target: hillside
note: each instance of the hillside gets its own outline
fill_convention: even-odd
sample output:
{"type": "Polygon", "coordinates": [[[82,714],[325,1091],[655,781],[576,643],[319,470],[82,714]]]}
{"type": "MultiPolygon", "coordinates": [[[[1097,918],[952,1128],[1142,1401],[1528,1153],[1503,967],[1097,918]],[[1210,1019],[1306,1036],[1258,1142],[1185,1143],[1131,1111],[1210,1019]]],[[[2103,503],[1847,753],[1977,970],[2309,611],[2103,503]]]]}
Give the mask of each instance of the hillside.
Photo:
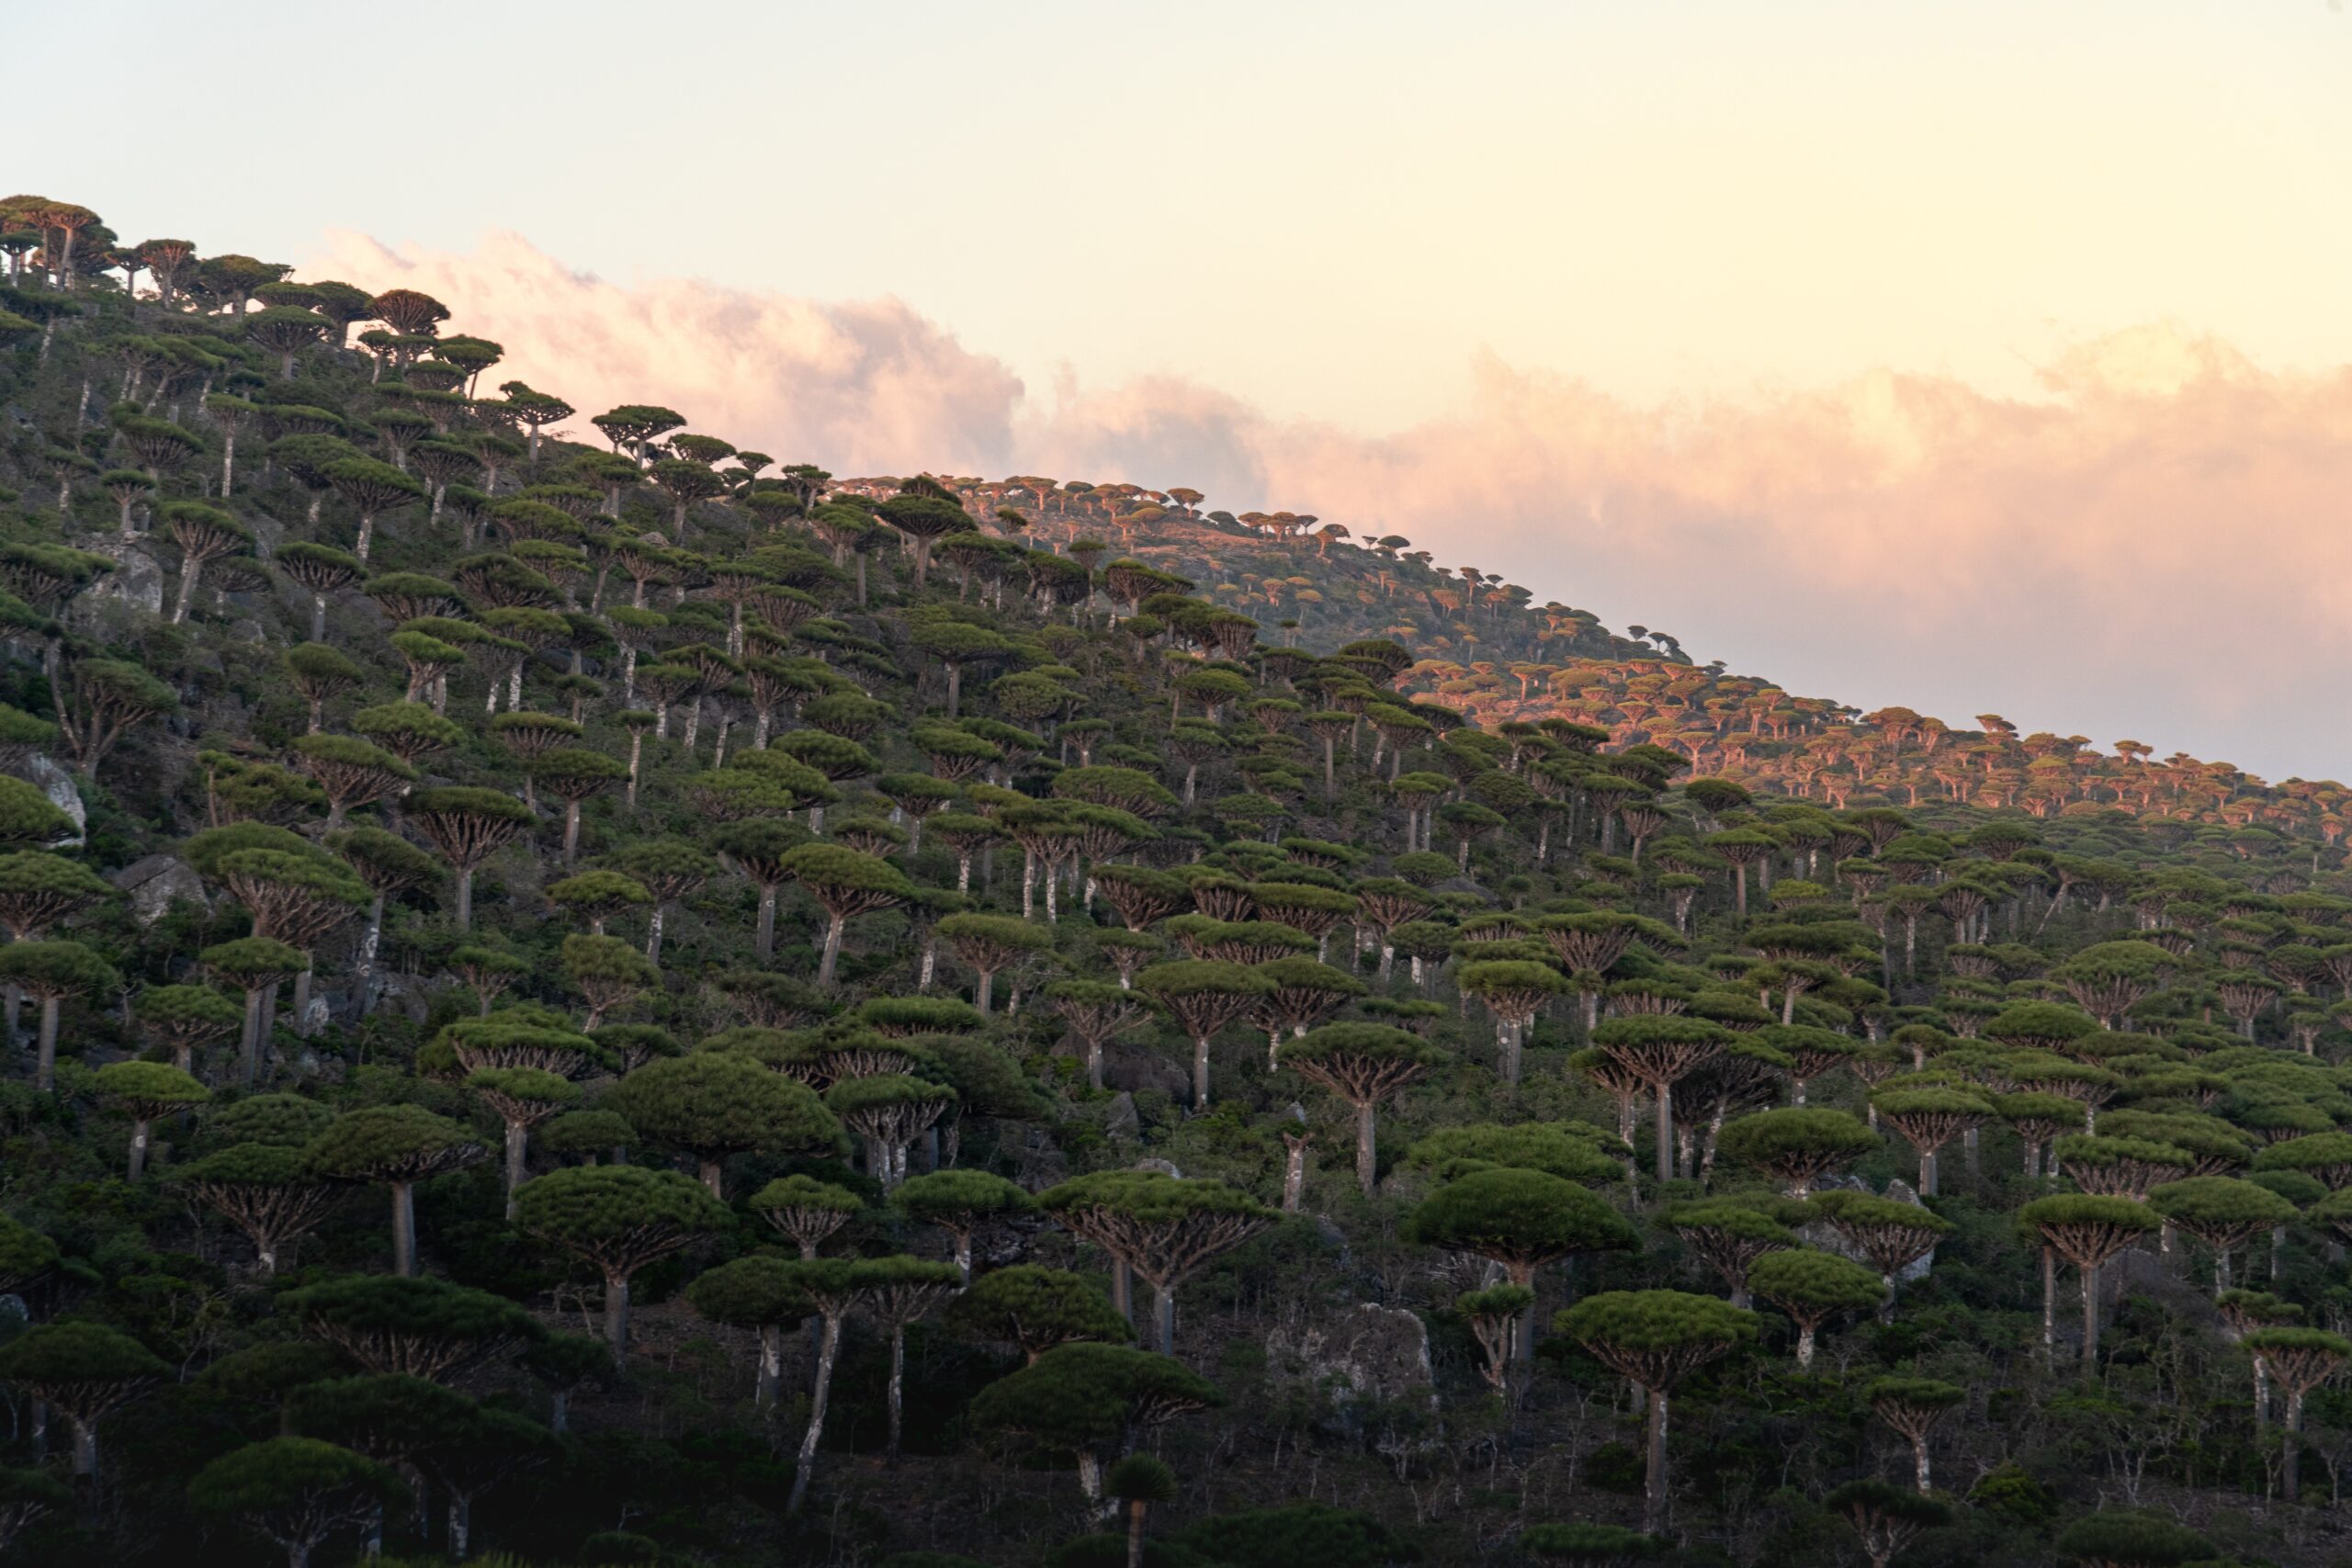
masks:
{"type": "Polygon", "coordinates": [[[589,411],[502,375],[503,350],[437,300],[166,239],[132,243],[88,208],[22,196],[0,203],[0,977],[8,993],[0,1100],[0,1559],[61,1565],[442,1562],[495,1551],[529,1564],[1366,1568],[1567,1563],[2323,1565],[2352,1556],[2335,1483],[2351,1452],[2352,912],[2338,785],[2255,781],[2225,764],[1797,695],[1411,547],[1314,517],[1223,513],[1197,491],[1037,477],[841,476],[651,404],[589,411]]]}

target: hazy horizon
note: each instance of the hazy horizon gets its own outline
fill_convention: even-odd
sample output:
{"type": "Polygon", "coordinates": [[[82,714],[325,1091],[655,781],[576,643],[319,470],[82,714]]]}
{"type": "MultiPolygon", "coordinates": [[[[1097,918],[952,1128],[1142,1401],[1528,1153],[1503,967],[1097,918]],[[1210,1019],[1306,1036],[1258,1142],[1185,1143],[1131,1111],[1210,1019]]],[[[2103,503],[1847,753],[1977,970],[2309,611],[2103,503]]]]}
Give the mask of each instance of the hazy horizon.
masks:
{"type": "Polygon", "coordinates": [[[163,104],[190,77],[277,60],[274,92],[207,106],[203,157],[155,157],[151,130],[95,124],[21,157],[14,183],[94,205],[130,239],[174,232],[380,288],[401,280],[444,296],[462,327],[507,343],[510,372],[574,398],[668,401],[702,429],[843,472],[934,468],[1195,485],[1227,507],[1287,506],[1471,564],[1806,694],[2178,749],[2277,778],[2352,774],[2352,743],[2301,733],[2352,647],[2352,548],[2335,515],[2352,479],[2352,312],[2337,302],[2352,238],[2343,204],[2352,102],[2335,89],[2352,33],[2333,6],[1985,7],[1194,7],[1182,27],[1067,6],[806,13],[713,6],[698,26],[637,31],[602,5],[548,18],[426,4],[412,18],[439,70],[387,49],[357,16],[140,5],[25,18],[31,57],[105,47],[112,92],[163,104]],[[289,134],[333,115],[345,135],[289,134]],[[470,59],[529,62],[475,77],[470,59]]]}

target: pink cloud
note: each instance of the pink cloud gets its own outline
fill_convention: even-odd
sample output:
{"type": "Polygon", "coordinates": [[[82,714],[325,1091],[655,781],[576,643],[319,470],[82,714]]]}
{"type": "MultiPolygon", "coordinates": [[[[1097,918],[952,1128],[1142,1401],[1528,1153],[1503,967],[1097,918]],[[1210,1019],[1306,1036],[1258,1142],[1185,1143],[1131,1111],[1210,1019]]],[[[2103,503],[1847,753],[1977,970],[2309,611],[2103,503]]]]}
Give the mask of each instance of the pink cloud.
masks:
{"type": "Polygon", "coordinates": [[[788,461],[818,460],[841,474],[894,472],[903,466],[975,472],[1001,468],[1012,449],[1010,418],[1022,392],[1019,381],[997,359],[967,350],[949,333],[895,299],[834,304],[668,279],[625,287],[566,268],[517,235],[494,233],[470,254],[387,247],[368,237],[338,231],[301,276],[345,277],[374,291],[398,287],[420,289],[452,305],[458,328],[498,340],[508,353],[496,373],[565,397],[585,416],[622,402],[655,402],[678,409],[698,431],[721,434],[788,461]]]}
{"type": "Polygon", "coordinates": [[[826,303],[669,279],[625,287],[569,271],[516,236],[494,236],[470,255],[397,250],[346,233],[306,274],[424,289],[452,305],[457,326],[505,343],[512,373],[592,411],[621,400],[669,403],[706,432],[840,472],[1034,473],[1201,488],[1216,505],[1309,511],[1363,534],[1403,533],[1448,565],[1472,564],[1604,616],[1672,630],[1694,656],[1868,706],[1900,702],[1958,722],[1996,710],[2027,726],[2189,750],[2276,776],[2352,773],[2352,748],[2330,724],[2352,641],[2352,532],[2339,519],[2352,485],[2352,371],[2293,376],[2262,369],[2224,343],[2173,324],[2141,327],[2080,344],[2041,371],[2038,398],[1998,398],[1947,377],[1882,371],[1837,386],[1662,405],[1636,404],[1584,382],[1481,359],[1461,408],[1385,436],[1271,420],[1234,396],[1177,378],[1148,377],[1111,389],[1063,382],[1036,397],[1005,367],[897,300],[826,303]]]}
{"type": "Polygon", "coordinates": [[[1375,443],[1324,434],[1277,434],[1266,461],[1278,502],[1400,531],[1452,564],[1474,564],[1605,615],[1672,629],[1694,654],[1869,705],[1900,701],[1958,721],[1991,710],[2032,726],[2182,747],[2277,776],[2346,772],[2346,741],[2311,721],[2339,707],[2334,673],[2352,653],[2352,534],[2338,520],[2352,473],[2352,374],[2299,378],[2260,372],[2223,344],[2170,327],[2131,331],[2080,348],[2048,372],[2043,400],[1995,399],[1946,378],[1877,374],[1835,389],[1678,409],[1635,409],[1580,384],[1486,366],[1465,411],[1375,443]]]}

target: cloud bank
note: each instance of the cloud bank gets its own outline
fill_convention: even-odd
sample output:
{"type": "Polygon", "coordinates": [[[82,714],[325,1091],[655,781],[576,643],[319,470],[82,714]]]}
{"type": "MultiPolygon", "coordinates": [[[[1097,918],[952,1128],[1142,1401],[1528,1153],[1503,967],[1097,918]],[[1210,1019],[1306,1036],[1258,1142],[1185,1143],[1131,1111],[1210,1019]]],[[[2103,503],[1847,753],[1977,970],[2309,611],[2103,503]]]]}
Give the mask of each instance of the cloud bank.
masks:
{"type": "Polygon", "coordinates": [[[1270,419],[1237,397],[1178,378],[1036,389],[901,301],[821,302],[669,279],[624,287],[572,272],[514,235],[494,235],[470,254],[398,250],[345,233],[305,275],[424,289],[452,305],[456,326],[504,343],[511,373],[592,410],[628,400],[670,404],[704,432],[838,472],[1034,473],[1200,488],[1215,505],[1288,507],[1372,534],[1403,533],[1448,565],[1474,565],[1604,616],[1673,631],[1695,657],[1868,706],[1900,702],[1960,724],[1995,710],[2023,725],[2222,758],[2273,778],[2352,775],[2338,687],[2352,645],[2352,369],[2293,375],[2260,367],[2222,342],[2173,323],[2141,326],[2082,344],[2039,372],[2040,396],[1999,398],[1947,377],[1882,371],[1842,384],[1660,406],[1484,355],[1459,408],[1383,435],[1270,419]]]}

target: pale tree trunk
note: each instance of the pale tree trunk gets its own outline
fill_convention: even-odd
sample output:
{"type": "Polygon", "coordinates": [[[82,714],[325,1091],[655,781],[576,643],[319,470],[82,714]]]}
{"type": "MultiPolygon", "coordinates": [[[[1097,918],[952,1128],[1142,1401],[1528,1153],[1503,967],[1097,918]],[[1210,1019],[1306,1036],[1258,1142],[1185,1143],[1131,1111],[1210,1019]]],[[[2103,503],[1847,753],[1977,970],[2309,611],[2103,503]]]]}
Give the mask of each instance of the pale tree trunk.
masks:
{"type": "Polygon", "coordinates": [[[903,1424],[902,1416],[905,1354],[905,1329],[902,1324],[892,1325],[890,1362],[888,1387],[888,1433],[886,1462],[894,1467],[900,1457],[903,1424]]]}
{"type": "MultiPolygon", "coordinates": [[[[48,1093],[53,1089],[59,1021],[60,999],[53,996],[42,997],[38,1032],[35,1087],[40,1092],[48,1093]]],[[[249,1066],[248,1081],[250,1086],[251,1074],[249,1066]]]]}
{"type": "Polygon", "coordinates": [[[772,1408],[777,1401],[781,1380],[783,1335],[781,1325],[764,1323],[759,1326],[760,1348],[759,1361],[755,1388],[755,1405],[763,1411],[772,1408]]]}
{"type": "Polygon", "coordinates": [[[1661,1184],[1673,1179],[1673,1119],[1671,1084],[1661,1081],[1655,1086],[1656,1112],[1655,1175],[1661,1184]]]}
{"type": "Polygon", "coordinates": [[[2042,1279],[2042,1337],[2045,1365],[2055,1367],[2055,1266],[2053,1250],[2046,1245],[2041,1249],[2042,1279]]]}
{"type": "Polygon", "coordinates": [[[834,986],[839,954],[845,925],[845,917],[836,914],[830,919],[825,939],[818,982],[821,987],[830,988],[834,986]]]}
{"type": "Polygon", "coordinates": [[[359,1016],[363,1018],[372,1010],[375,964],[379,947],[386,896],[378,892],[372,898],[359,945],[355,976],[359,1016]]]}
{"type": "Polygon", "coordinates": [[[504,1161],[505,1218],[511,1223],[517,1217],[519,1188],[525,1179],[528,1132],[526,1126],[518,1122],[509,1122],[504,1129],[504,1161]]]}
{"type": "Polygon", "coordinates": [[[401,1277],[413,1277],[416,1273],[416,1242],[413,1185],[405,1180],[390,1183],[395,1275],[401,1277]]]}
{"type": "Polygon", "coordinates": [[[2282,1480],[2284,1499],[2290,1504],[2298,1503],[2300,1494],[2299,1477],[2304,1393],[2301,1387],[2291,1387],[2288,1393],[2285,1426],[2282,1435],[2282,1480]]]}
{"type": "Polygon", "coordinates": [[[1668,1495],[1668,1397],[1663,1390],[1651,1392],[1645,1496],[1644,1531],[1652,1535],[1662,1534],[1666,1520],[1668,1495]]]}
{"type": "Polygon", "coordinates": [[[2083,1299],[2084,1330],[2083,1364],[2087,1372],[2096,1373],[2098,1362],[2098,1269],[2095,1267],[2079,1267],[2078,1270],[2083,1299]]]}
{"type": "Polygon", "coordinates": [[[626,1276],[607,1272],[605,1279],[605,1317],[607,1340],[616,1365],[624,1362],[628,1340],[631,1300],[629,1281],[626,1276]]]}
{"type": "MultiPolygon", "coordinates": [[[[238,1055],[244,1060],[244,1085],[249,1089],[261,1081],[261,992],[253,989],[244,993],[244,1033],[238,1043],[238,1055]]],[[[42,1035],[50,1032],[50,1004],[41,1004],[42,1035]]],[[[48,1089],[47,1075],[41,1075],[40,1089],[48,1089]]]]}
{"type": "Polygon", "coordinates": [[[823,1428],[831,1377],[838,1354],[841,1326],[839,1314],[829,1313],[823,1315],[822,1331],[817,1356],[809,1418],[798,1449],[795,1475],[787,1504],[787,1514],[797,1513],[805,1500],[823,1428]]]}

